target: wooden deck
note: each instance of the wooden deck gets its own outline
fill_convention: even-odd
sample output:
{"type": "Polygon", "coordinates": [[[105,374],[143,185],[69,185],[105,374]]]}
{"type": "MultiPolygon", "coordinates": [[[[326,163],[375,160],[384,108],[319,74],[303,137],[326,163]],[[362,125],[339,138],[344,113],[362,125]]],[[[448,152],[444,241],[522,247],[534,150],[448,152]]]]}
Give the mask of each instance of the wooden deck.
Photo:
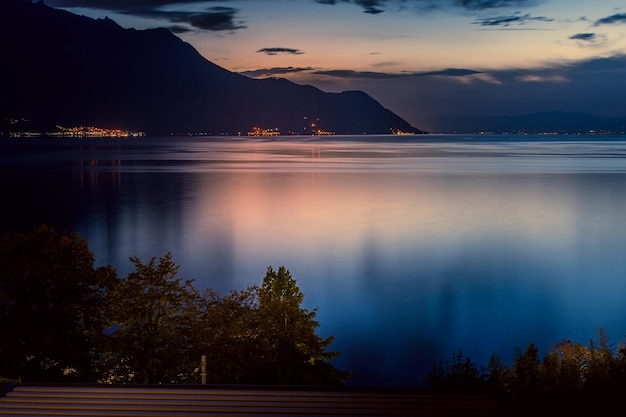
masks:
{"type": "Polygon", "coordinates": [[[17,384],[0,401],[0,416],[84,416],[123,417],[146,416],[160,417],[225,416],[231,417],[276,416],[440,416],[500,416],[496,400],[487,396],[461,395],[442,395],[410,390],[368,390],[273,387],[235,387],[193,386],[74,385],[17,384]]]}

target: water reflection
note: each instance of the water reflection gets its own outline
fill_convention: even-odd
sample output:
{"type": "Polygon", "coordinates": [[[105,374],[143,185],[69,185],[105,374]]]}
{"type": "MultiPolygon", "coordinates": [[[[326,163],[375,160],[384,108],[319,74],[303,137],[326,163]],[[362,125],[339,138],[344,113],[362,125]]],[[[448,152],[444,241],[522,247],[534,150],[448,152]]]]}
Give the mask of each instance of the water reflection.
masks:
{"type": "Polygon", "coordinates": [[[462,141],[390,143],[349,140],[322,142],[309,141],[285,142],[231,140],[134,142],[114,148],[103,144],[80,148],[67,144],[61,153],[55,147],[46,158],[31,149],[23,151],[23,164],[7,161],[0,173],[4,193],[13,197],[0,203],[3,229],[49,224],[60,229],[78,230],[86,237],[100,264],[113,264],[123,275],[130,267],[128,256],[147,258],[172,251],[184,278],[195,278],[197,286],[226,291],[260,283],[267,266],[287,266],[300,283],[308,308],[319,307],[320,333],[337,337],[332,347],[344,353],[336,365],[355,371],[354,384],[417,384],[434,359],[446,359],[458,348],[482,364],[494,352],[511,359],[515,347],[524,347],[533,340],[542,350],[566,337],[586,343],[601,324],[615,340],[622,338],[626,328],[626,308],[621,299],[626,289],[626,245],[625,144],[589,142],[467,143],[462,141]]]}

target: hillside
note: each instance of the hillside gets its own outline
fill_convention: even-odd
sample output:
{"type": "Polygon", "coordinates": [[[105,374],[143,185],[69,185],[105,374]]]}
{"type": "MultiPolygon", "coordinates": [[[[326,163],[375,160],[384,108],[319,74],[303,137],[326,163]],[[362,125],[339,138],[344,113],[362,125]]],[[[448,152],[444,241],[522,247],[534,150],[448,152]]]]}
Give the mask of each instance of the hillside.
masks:
{"type": "Polygon", "coordinates": [[[463,133],[468,134],[485,132],[496,133],[526,133],[530,134],[543,133],[556,133],[579,134],[595,133],[610,134],[623,134],[626,130],[626,118],[622,117],[614,118],[579,112],[550,111],[509,116],[490,116],[486,117],[472,116],[446,116],[428,119],[422,121],[434,131],[438,133],[463,133]]]}
{"type": "Polygon", "coordinates": [[[0,133],[17,128],[34,130],[51,129],[56,125],[69,126],[85,125],[143,131],[152,135],[197,133],[216,134],[246,133],[254,127],[277,128],[283,133],[310,134],[312,121],[318,128],[339,134],[388,133],[392,130],[420,132],[364,92],[327,93],[311,86],[302,86],[283,79],[253,79],[226,70],[205,59],[191,46],[165,29],[136,30],[123,28],[110,19],[93,19],[25,0],[3,0],[0,4],[0,36],[4,45],[0,61],[3,71],[0,81],[0,133]]]}

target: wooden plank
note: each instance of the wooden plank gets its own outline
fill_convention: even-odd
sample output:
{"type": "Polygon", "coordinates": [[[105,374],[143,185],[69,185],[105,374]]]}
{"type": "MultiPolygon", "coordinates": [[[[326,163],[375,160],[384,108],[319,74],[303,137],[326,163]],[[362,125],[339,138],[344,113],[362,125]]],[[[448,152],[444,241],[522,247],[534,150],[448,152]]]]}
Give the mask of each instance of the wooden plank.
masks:
{"type": "Polygon", "coordinates": [[[0,399],[0,415],[33,416],[95,416],[126,417],[150,415],[155,417],[168,416],[187,417],[200,416],[279,416],[284,417],[321,416],[448,416],[452,417],[479,416],[496,416],[500,415],[496,400],[489,396],[459,395],[439,395],[421,391],[408,391],[394,392],[390,390],[313,390],[296,389],[206,388],[194,388],[105,386],[57,385],[18,385],[5,397],[0,399]]]}

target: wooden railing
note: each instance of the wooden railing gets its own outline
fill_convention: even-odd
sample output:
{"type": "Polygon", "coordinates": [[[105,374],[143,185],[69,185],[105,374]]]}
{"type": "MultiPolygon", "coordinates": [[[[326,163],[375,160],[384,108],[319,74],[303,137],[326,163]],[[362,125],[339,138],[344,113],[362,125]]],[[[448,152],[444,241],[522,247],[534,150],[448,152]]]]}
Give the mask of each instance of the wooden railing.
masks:
{"type": "Polygon", "coordinates": [[[439,416],[500,416],[496,401],[489,396],[471,395],[442,395],[410,390],[368,390],[271,387],[239,387],[181,386],[38,385],[18,384],[0,400],[0,416],[100,416],[104,417],[123,416],[127,417],[142,416],[160,417],[218,416],[240,417],[247,416],[439,416]]]}

